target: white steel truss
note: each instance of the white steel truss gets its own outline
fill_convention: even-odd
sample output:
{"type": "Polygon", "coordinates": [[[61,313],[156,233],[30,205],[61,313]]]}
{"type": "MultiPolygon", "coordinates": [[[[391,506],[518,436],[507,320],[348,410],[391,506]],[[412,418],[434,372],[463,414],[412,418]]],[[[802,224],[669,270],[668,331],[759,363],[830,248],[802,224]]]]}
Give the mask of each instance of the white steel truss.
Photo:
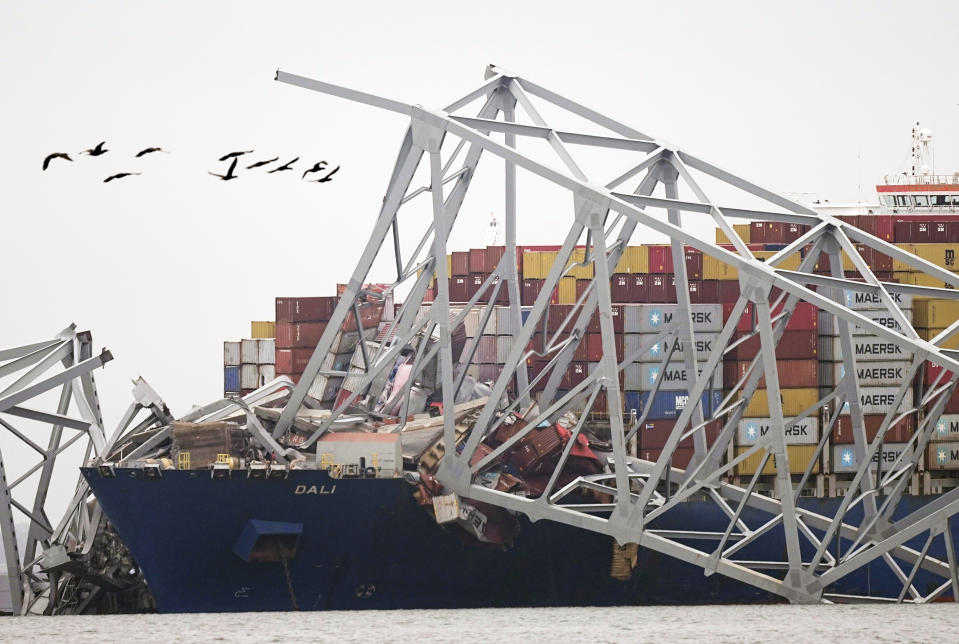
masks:
{"type": "Polygon", "coordinates": [[[500,289],[507,289],[514,332],[510,353],[488,400],[458,452],[452,415],[444,417],[444,456],[437,477],[447,490],[538,519],[549,519],[612,536],[621,544],[634,543],[702,568],[707,575],[717,572],[796,603],[830,601],[829,585],[881,557],[904,583],[898,601],[930,601],[950,587],[958,601],[957,572],[948,521],[959,509],[959,488],[946,493],[906,517],[893,517],[908,483],[919,466],[935,425],[959,378],[959,352],[941,348],[959,329],[959,320],[932,341],[922,340],[896,302],[903,296],[959,298],[958,276],[831,216],[818,213],[737,176],[689,152],[648,135],[501,68],[489,66],[484,84],[444,109],[424,108],[279,71],[276,80],[405,115],[410,121],[374,227],[331,320],[272,434],[282,441],[302,405],[341,324],[356,307],[376,256],[392,253],[397,272],[395,285],[411,288],[389,331],[365,359],[366,374],[348,401],[341,401],[305,446],[313,443],[349,405],[375,401],[400,350],[423,328],[440,342],[418,346],[413,376],[437,359],[444,407],[450,410],[473,352],[453,356],[450,336],[472,309],[481,309],[481,327],[486,325],[500,289]],[[617,362],[611,313],[610,275],[631,239],[651,230],[670,239],[679,314],[658,336],[696,346],[683,245],[690,246],[738,270],[741,295],[707,360],[699,361],[694,351],[683,352],[690,396],[659,459],[652,463],[632,457],[625,446],[649,414],[649,402],[637,417],[625,417],[619,373],[649,347],[617,362]],[[539,499],[486,488],[477,481],[484,470],[541,422],[558,418],[582,395],[590,408],[605,391],[612,446],[609,473],[583,477],[555,490],[557,478],[570,452],[567,446],[539,499]],[[504,165],[506,255],[462,312],[451,314],[447,273],[443,269],[449,238],[481,158],[499,158],[504,165]],[[846,378],[810,408],[793,417],[783,412],[775,350],[799,301],[832,314],[838,327],[846,378]],[[518,168],[570,192],[573,215],[557,257],[525,322],[521,321],[516,245],[518,168]],[[914,360],[873,442],[867,440],[852,347],[852,327],[900,347],[914,360]],[[845,404],[849,407],[858,467],[834,517],[799,508],[798,499],[845,404]],[[586,243],[585,264],[593,264],[594,276],[560,333],[551,334],[542,353],[551,363],[535,380],[546,379],[540,407],[532,407],[526,348],[544,319],[551,293],[566,272],[577,243],[586,243]],[[730,224],[737,219],[808,225],[808,232],[765,261],[758,261],[730,224]],[[696,494],[718,504],[730,519],[726,531],[658,530],[654,525],[696,494]],[[717,408],[701,400],[726,353],[757,335],[760,347],[749,369],[717,408]],[[594,313],[598,310],[604,354],[598,369],[566,393],[559,392],[560,381],[594,313]],[[750,400],[764,377],[773,429],[740,455],[727,449],[750,400]],[[862,244],[943,282],[940,288],[882,282],[873,274],[854,244],[862,244]],[[823,413],[822,437],[806,464],[790,464],[784,429],[790,422],[823,413]],[[923,418],[904,452],[887,470],[870,465],[888,431],[902,416],[920,410],[923,418]],[[629,170],[615,178],[586,176],[577,158],[582,148],[631,152],[635,159],[629,170]],[[399,231],[405,205],[427,191],[432,197],[432,219],[413,248],[402,248],[399,231]],[[534,414],[524,429],[483,458],[473,459],[479,444],[513,409],[534,414]],[[771,531],[779,531],[786,547],[781,561],[744,561],[735,555],[771,531]],[[697,175],[766,203],[761,209],[725,207],[707,196],[697,175]],[[881,302],[899,329],[894,331],[846,305],[852,293],[867,294],[881,302]],[[930,362],[947,370],[909,407],[900,408],[915,373],[930,362]],[[578,117],[605,132],[594,134],[551,128],[537,105],[578,117]],[[731,240],[732,251],[697,236],[682,224],[706,216],[731,240]],[[737,465],[757,454],[762,460],[755,476],[741,486],[726,479],[737,465]],[[693,437],[695,454],[685,472],[669,465],[682,438],[693,437]],[[772,458],[778,499],[755,492],[759,474],[772,458]],[[544,139],[553,155],[547,161],[518,150],[518,140],[544,139]],[[942,578],[944,584],[926,596],[912,585],[920,569],[942,578]],[[733,338],[738,319],[751,309],[756,326],[747,337],[733,338]],[[588,488],[608,494],[610,503],[585,504],[574,493],[588,488]],[[945,534],[947,561],[929,557],[929,546],[937,534],[945,534]],[[715,443],[708,446],[703,426],[718,419],[724,427],[715,443]],[[427,318],[417,315],[433,277],[437,288],[427,318]],[[429,168],[429,184],[416,190],[410,185],[420,164],[429,168]],[[820,255],[829,257],[832,276],[812,272],[820,255]],[[843,271],[843,254],[851,258],[860,279],[850,280],[843,271]],[[860,505],[865,518],[858,523],[845,520],[860,505]],[[745,521],[746,511],[765,514],[765,522],[745,521]],[[500,404],[512,383],[516,390],[505,411],[500,404]],[[926,534],[925,548],[915,549],[906,543],[926,534]],[[780,266],[801,254],[798,271],[780,266]],[[481,99],[479,113],[466,115],[462,110],[481,99]],[[679,199],[679,187],[696,199],[679,199]]]}

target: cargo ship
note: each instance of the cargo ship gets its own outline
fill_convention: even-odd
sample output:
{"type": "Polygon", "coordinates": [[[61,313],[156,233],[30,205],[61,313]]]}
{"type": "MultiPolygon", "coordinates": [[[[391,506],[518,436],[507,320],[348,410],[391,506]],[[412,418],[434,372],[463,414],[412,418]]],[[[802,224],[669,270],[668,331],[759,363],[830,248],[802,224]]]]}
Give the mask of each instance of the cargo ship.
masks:
{"type": "MultiPolygon", "coordinates": [[[[82,469],[82,474],[137,563],[160,612],[665,604],[782,601],[781,597],[718,574],[704,578],[702,569],[643,548],[620,545],[608,536],[546,520],[538,521],[471,499],[459,499],[447,518],[447,498],[433,475],[443,456],[441,438],[444,413],[467,423],[473,410],[469,397],[451,413],[425,382],[417,381],[407,408],[385,394],[376,415],[348,415],[314,444],[307,438],[334,407],[350,404],[364,363],[390,330],[396,308],[391,298],[370,298],[344,321],[317,377],[286,444],[303,452],[305,460],[283,463],[236,432],[239,422],[270,424],[278,419],[285,393],[299,381],[329,323],[339,295],[277,298],[275,320],[252,322],[250,339],[224,342],[224,400],[247,401],[230,415],[195,413],[175,423],[162,444],[140,435],[108,462],[82,469]]],[[[648,342],[676,313],[676,279],[669,245],[628,246],[611,277],[611,318],[618,361],[647,349],[619,373],[625,413],[633,419],[648,410],[629,447],[637,460],[653,463],[659,459],[689,398],[690,380],[681,361],[662,363],[665,353],[679,360],[687,350],[706,360],[741,294],[737,270],[689,246],[684,253],[696,346],[648,342]]],[[[915,128],[913,170],[877,185],[878,204],[851,213],[824,206],[843,221],[953,272],[959,241],[959,178],[933,175],[920,164],[929,133],[915,128]]],[[[609,472],[609,423],[603,399],[573,406],[571,416],[538,429],[498,460],[490,485],[535,498],[553,485],[544,474],[566,448],[576,465],[563,476],[609,472]],[[582,416],[585,431],[574,438],[570,431],[582,416]]],[[[452,333],[454,358],[469,352],[467,375],[481,401],[507,359],[515,329],[506,292],[481,293],[506,250],[501,246],[449,253],[446,267],[453,314],[479,294],[494,300],[487,316],[471,309],[452,333]]],[[[859,469],[848,402],[827,434],[828,409],[786,426],[785,433],[800,508],[831,518],[859,469]]],[[[838,320],[810,304],[798,303],[775,353],[785,415],[797,417],[845,378],[838,320]]],[[[856,329],[852,338],[867,439],[873,442],[911,360],[898,346],[856,329]]],[[[894,519],[916,512],[959,484],[959,394],[947,401],[919,470],[910,480],[894,519]]],[[[547,362],[535,350],[558,332],[595,275],[583,248],[577,249],[573,266],[552,293],[544,326],[531,339],[527,368],[537,399],[546,387],[535,379],[547,362]]],[[[933,365],[918,372],[903,406],[913,409],[888,428],[870,475],[894,467],[926,412],[917,401],[942,372],[933,365]]],[[[728,351],[702,406],[716,409],[730,386],[744,377],[759,350],[755,317],[748,306],[735,327],[741,342],[728,351]]],[[[825,589],[828,597],[897,597],[903,576],[879,559],[825,589]]],[[[697,493],[651,526],[657,531],[696,529],[711,536],[725,530],[730,515],[697,493]]],[[[923,339],[934,338],[959,317],[957,301],[896,295],[898,305],[923,339]]],[[[539,295],[559,247],[516,247],[523,321],[539,295]]],[[[733,228],[757,258],[770,258],[809,231],[804,225],[756,221],[733,228]]],[[[763,381],[750,400],[724,457],[731,462],[764,437],[772,425],[763,381]]],[[[575,388],[604,359],[598,318],[580,340],[555,397],[575,388]]],[[[863,246],[857,249],[877,277],[886,282],[944,287],[903,262],[863,246]]],[[[757,455],[741,460],[724,478],[737,484],[754,478],[754,489],[775,499],[779,495],[771,462],[757,455]]],[[[782,558],[783,532],[771,530],[742,549],[741,559],[760,563],[782,558]]],[[[849,291],[846,306],[890,329],[899,324],[877,298],[849,291]]],[[[480,444],[484,455],[507,442],[525,420],[518,413],[480,444]]],[[[680,475],[696,454],[689,436],[672,452],[671,467],[680,475]]],[[[912,583],[924,596],[934,591],[942,579],[918,569],[912,583]]],[[[389,384],[399,391],[407,367],[398,359],[389,384]]],[[[707,445],[718,439],[722,427],[715,421],[704,428],[707,445]]],[[[582,504],[603,504],[604,493],[580,493],[582,504]]],[[[931,557],[947,557],[943,542],[926,544],[931,557]]],[[[846,520],[858,525],[864,509],[861,504],[847,511],[846,520]]],[[[831,272],[825,254],[814,264],[817,275],[831,272]]],[[[761,523],[761,514],[746,506],[741,519],[761,523]]],[[[843,269],[851,280],[860,277],[846,255],[843,269]]],[[[836,556],[856,544],[836,538],[836,556]]],[[[727,236],[717,229],[716,244],[732,248],[727,236]]],[[[905,544],[919,551],[924,541],[916,536],[905,544]]],[[[383,292],[383,285],[366,284],[367,293],[383,292]]],[[[798,270],[798,255],[781,267],[798,270]]],[[[436,296],[435,278],[423,300],[436,296]]]]}

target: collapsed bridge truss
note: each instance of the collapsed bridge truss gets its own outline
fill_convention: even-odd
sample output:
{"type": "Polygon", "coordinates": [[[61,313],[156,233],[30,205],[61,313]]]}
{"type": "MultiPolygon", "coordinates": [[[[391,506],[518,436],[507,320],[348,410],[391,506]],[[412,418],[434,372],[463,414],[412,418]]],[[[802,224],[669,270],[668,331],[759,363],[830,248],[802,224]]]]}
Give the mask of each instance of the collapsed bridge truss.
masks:
{"type": "MultiPolygon", "coordinates": [[[[439,361],[438,387],[445,407],[451,410],[474,351],[453,355],[450,334],[477,308],[485,327],[502,288],[507,290],[514,334],[509,355],[488,400],[459,452],[453,417],[444,418],[445,457],[436,476],[449,492],[521,513],[613,536],[620,544],[633,543],[798,603],[830,601],[829,586],[874,560],[883,559],[903,583],[898,601],[930,602],[950,589],[959,601],[959,584],[948,519],[959,511],[959,488],[905,516],[893,516],[959,377],[959,352],[941,348],[959,329],[959,320],[931,341],[922,340],[896,301],[901,296],[959,298],[958,276],[831,216],[819,214],[680,149],[493,65],[480,87],[443,109],[429,109],[278,71],[277,80],[401,114],[409,124],[372,233],[331,320],[272,434],[278,440],[289,430],[316,376],[346,376],[322,368],[337,329],[369,294],[363,290],[376,257],[383,252],[397,269],[393,289],[409,289],[390,329],[365,358],[365,374],[348,400],[341,400],[311,441],[328,429],[348,407],[377,401],[400,352],[422,332],[439,337],[439,343],[418,345],[413,373],[439,361]],[[706,361],[684,351],[690,396],[658,461],[643,461],[628,454],[627,445],[646,418],[662,377],[656,381],[644,409],[625,417],[619,373],[650,346],[617,360],[611,311],[610,277],[630,241],[653,232],[670,239],[679,312],[647,345],[668,339],[696,346],[683,246],[693,247],[738,270],[741,294],[706,361]],[[556,487],[574,441],[570,440],[541,496],[533,498],[486,488],[479,482],[483,471],[541,422],[554,420],[585,396],[587,411],[605,394],[612,446],[609,473],[583,477],[556,487]],[[504,165],[506,253],[481,289],[460,312],[451,314],[448,277],[443,268],[451,236],[480,161],[492,157],[504,165]],[[846,377],[814,405],[793,417],[783,414],[775,350],[798,303],[802,300],[835,317],[846,377]],[[516,248],[518,170],[570,192],[572,207],[563,244],[527,317],[521,317],[516,248]],[[867,440],[852,347],[854,327],[896,344],[913,359],[874,441],[867,440]],[[833,517],[799,508],[798,499],[844,406],[848,404],[858,468],[833,517]],[[543,323],[550,296],[582,243],[586,256],[573,260],[594,266],[594,276],[560,331],[549,335],[539,354],[549,359],[549,366],[531,379],[526,367],[530,342],[543,323]],[[730,224],[736,219],[808,225],[809,231],[765,261],[758,261],[730,224]],[[716,504],[729,519],[725,531],[658,530],[653,525],[695,495],[716,504]],[[761,380],[765,380],[772,430],[744,452],[725,458],[736,428],[761,380]],[[757,336],[759,349],[748,370],[716,407],[702,399],[727,352],[757,336]],[[942,281],[945,289],[880,282],[855,246],[861,243],[942,281]],[[560,391],[562,376],[597,311],[604,351],[600,366],[568,391],[560,391]],[[809,463],[790,464],[784,429],[793,421],[820,415],[828,419],[809,463]],[[871,464],[889,427],[917,409],[924,414],[905,451],[885,472],[871,464]],[[633,155],[627,170],[616,177],[588,176],[578,158],[585,148],[633,155]],[[512,411],[533,414],[525,428],[486,456],[477,457],[477,447],[512,411]],[[770,532],[781,533],[785,548],[780,561],[743,561],[736,555],[752,542],[770,532]],[[868,294],[882,303],[900,331],[889,329],[846,305],[852,293],[868,294]],[[906,394],[916,373],[928,362],[944,367],[935,383],[908,407],[906,394]],[[401,241],[417,220],[405,216],[410,203],[430,197],[432,214],[412,246],[401,241]],[[721,206],[705,192],[707,182],[765,204],[756,209],[721,206]],[[602,134],[557,129],[541,115],[548,109],[588,123],[602,134]],[[695,220],[714,223],[732,243],[732,251],[696,235],[687,225],[695,220]],[[692,436],[695,454],[686,471],[671,468],[671,457],[682,439],[692,436]],[[725,477],[754,454],[763,460],[745,485],[733,485],[725,477]],[[769,496],[755,492],[759,473],[772,461],[777,494],[769,496]],[[611,503],[572,502],[577,488],[607,492],[611,503]],[[913,583],[919,570],[938,576],[941,586],[922,594],[913,583]],[[756,324],[748,337],[734,337],[738,320],[748,309],[756,324]],[[718,439],[710,446],[703,428],[713,420],[723,423],[718,439]],[[930,543],[943,534],[946,560],[929,556],[930,543]],[[813,268],[821,254],[829,258],[832,276],[815,274],[813,268]],[[851,281],[843,272],[842,254],[850,257],[860,277],[851,281]],[[433,278],[436,291],[427,316],[420,311],[433,278]],[[414,179],[420,167],[428,168],[428,184],[416,189],[414,179]],[[747,525],[745,509],[766,515],[764,523],[747,525]],[[862,522],[845,521],[852,508],[862,509],[862,522]],[[798,271],[782,268],[782,264],[801,255],[798,271]],[[535,384],[544,383],[538,406],[532,407],[535,384]],[[547,156],[525,152],[531,138],[547,156]],[[475,102],[483,105],[476,114],[463,111],[475,102]],[[512,389],[506,411],[500,401],[512,389]]],[[[573,430],[574,438],[583,428],[584,413],[573,430]]]]}

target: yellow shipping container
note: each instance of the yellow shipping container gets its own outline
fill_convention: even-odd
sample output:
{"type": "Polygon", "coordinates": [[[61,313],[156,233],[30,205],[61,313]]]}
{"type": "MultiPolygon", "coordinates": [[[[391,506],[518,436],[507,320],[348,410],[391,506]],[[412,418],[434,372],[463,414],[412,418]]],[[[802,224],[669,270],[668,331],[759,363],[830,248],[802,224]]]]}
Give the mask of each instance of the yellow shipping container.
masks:
{"type": "Polygon", "coordinates": [[[645,274],[649,272],[649,249],[645,246],[631,246],[627,248],[628,262],[628,272],[634,274],[645,274]]]}
{"type": "MultiPolygon", "coordinates": [[[[592,279],[594,275],[594,264],[590,264],[573,266],[567,274],[567,275],[576,279],[592,279]]],[[[574,248],[567,266],[575,264],[581,264],[585,258],[585,248],[574,248]]],[[[592,252],[590,255],[591,263],[595,256],[592,252]]]]}
{"type": "MultiPolygon", "coordinates": [[[[919,286],[953,289],[953,286],[945,283],[944,281],[933,276],[918,272],[896,271],[893,275],[894,280],[900,283],[919,286]]],[[[920,299],[930,299],[922,296],[916,296],[915,301],[920,301],[920,299]]]]}
{"type": "Polygon", "coordinates": [[[576,300],[576,278],[569,276],[560,279],[558,286],[558,304],[575,304],[576,300]]]}
{"type": "Polygon", "coordinates": [[[537,251],[523,251],[523,279],[542,279],[541,272],[541,252],[537,251]]]}
{"type": "MultiPolygon", "coordinates": [[[[893,257],[893,272],[901,271],[906,272],[911,272],[916,270],[909,264],[902,261],[897,258],[893,257]]],[[[910,243],[900,243],[895,245],[903,250],[916,255],[914,248],[915,245],[910,243]]]]}
{"type": "Polygon", "coordinates": [[[541,251],[539,255],[540,257],[540,279],[545,279],[552,269],[554,263],[557,259],[558,253],[557,251],[541,251]]]}
{"type": "MultiPolygon", "coordinates": [[[[817,445],[786,445],[790,474],[803,474],[816,452],[817,445]]],[[[750,476],[755,474],[766,451],[760,450],[739,463],[737,467],[737,474],[741,476],[750,476]]],[[[766,475],[776,474],[774,456],[770,456],[761,474],[766,475]]],[[[819,461],[817,458],[811,473],[817,474],[819,470],[819,461]]],[[[739,447],[736,453],[738,457],[750,448],[748,447],[739,447]]]]}
{"type": "MultiPolygon", "coordinates": [[[[451,254],[447,254],[446,258],[446,262],[447,278],[448,279],[452,277],[452,259],[451,254]]],[[[435,273],[434,276],[435,279],[435,273]]]]}
{"type": "Polygon", "coordinates": [[[959,244],[953,243],[932,243],[928,244],[912,244],[913,249],[912,252],[921,258],[934,264],[942,268],[952,271],[959,269],[956,260],[956,253],[959,248],[959,244]]]}
{"type": "MultiPolygon", "coordinates": [[[[945,327],[940,328],[917,328],[917,332],[921,338],[928,341],[933,339],[945,329],[945,327]]],[[[959,349],[959,333],[946,341],[941,347],[947,349],[959,349]]]]}
{"type": "Polygon", "coordinates": [[[913,316],[914,326],[930,328],[946,328],[959,318],[959,301],[953,300],[934,299],[930,298],[914,301],[913,316]]]}
{"type": "Polygon", "coordinates": [[[275,338],[275,321],[251,321],[251,338],[275,338]]]}
{"type": "MultiPolygon", "coordinates": [[[[734,280],[738,279],[738,270],[734,267],[720,260],[708,255],[703,255],[703,279],[728,280],[734,280]]],[[[798,270],[801,260],[799,253],[794,253],[786,258],[777,265],[777,268],[788,270],[798,270]]],[[[764,261],[769,259],[775,255],[778,251],[754,251],[753,254],[756,258],[764,261]]]]}
{"type": "MultiPolygon", "coordinates": [[[[783,415],[788,418],[796,416],[816,403],[819,399],[817,388],[785,388],[780,390],[782,395],[783,403],[783,415]]],[[[757,389],[748,403],[744,415],[746,417],[769,417],[767,389],[757,389]]],[[[740,391],[739,398],[742,395],[740,391]]]]}
{"type": "MultiPolygon", "coordinates": [[[[747,244],[751,242],[749,240],[750,236],[750,224],[734,224],[733,229],[742,241],[747,244]]],[[[716,243],[721,244],[728,244],[732,243],[721,229],[717,228],[716,231],[716,243]]]]}

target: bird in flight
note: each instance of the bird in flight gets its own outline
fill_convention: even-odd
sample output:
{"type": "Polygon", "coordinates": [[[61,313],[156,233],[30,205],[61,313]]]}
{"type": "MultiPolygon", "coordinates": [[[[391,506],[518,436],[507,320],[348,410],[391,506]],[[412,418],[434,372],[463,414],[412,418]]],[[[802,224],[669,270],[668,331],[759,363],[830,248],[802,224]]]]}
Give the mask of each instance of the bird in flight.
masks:
{"type": "Polygon", "coordinates": [[[318,172],[324,169],[327,165],[327,161],[320,161],[315,163],[313,167],[306,170],[302,175],[301,180],[305,178],[307,174],[312,173],[318,172]]]}
{"type": "Polygon", "coordinates": [[[95,147],[81,152],[80,154],[87,154],[91,156],[99,156],[109,151],[103,147],[105,145],[105,141],[102,141],[95,147]]]}
{"type": "Polygon", "coordinates": [[[299,157],[296,157],[288,162],[267,172],[271,173],[288,170],[293,170],[292,166],[295,162],[299,160],[299,157]]]}
{"type": "Polygon", "coordinates": [[[247,169],[251,169],[265,165],[277,161],[279,157],[274,157],[274,158],[266,160],[259,161],[252,164],[246,167],[247,169]]]}
{"type": "Polygon", "coordinates": [[[253,149],[248,151],[238,151],[229,153],[219,158],[219,161],[225,161],[231,158],[238,157],[242,155],[252,153],[253,149]]]}
{"type": "Polygon", "coordinates": [[[237,177],[234,173],[237,163],[237,159],[235,156],[228,170],[226,175],[222,175],[210,172],[208,173],[214,176],[220,178],[221,180],[228,181],[237,177]]]}
{"type": "Polygon", "coordinates": [[[43,170],[46,171],[50,163],[53,159],[60,158],[64,159],[68,161],[73,161],[71,157],[66,153],[57,152],[49,154],[44,160],[43,165],[43,170]]]}
{"type": "Polygon", "coordinates": [[[108,183],[116,179],[120,179],[129,176],[142,174],[138,172],[122,172],[110,176],[105,179],[103,183],[108,183]]]}
{"type": "Polygon", "coordinates": [[[161,152],[168,153],[168,152],[159,147],[149,147],[142,150],[135,155],[136,158],[138,158],[151,153],[157,152],[161,152]]]}
{"type": "Polygon", "coordinates": [[[324,182],[328,182],[332,180],[332,176],[341,168],[338,166],[326,175],[320,178],[315,180],[311,180],[311,182],[318,182],[322,183],[324,182]]]}

